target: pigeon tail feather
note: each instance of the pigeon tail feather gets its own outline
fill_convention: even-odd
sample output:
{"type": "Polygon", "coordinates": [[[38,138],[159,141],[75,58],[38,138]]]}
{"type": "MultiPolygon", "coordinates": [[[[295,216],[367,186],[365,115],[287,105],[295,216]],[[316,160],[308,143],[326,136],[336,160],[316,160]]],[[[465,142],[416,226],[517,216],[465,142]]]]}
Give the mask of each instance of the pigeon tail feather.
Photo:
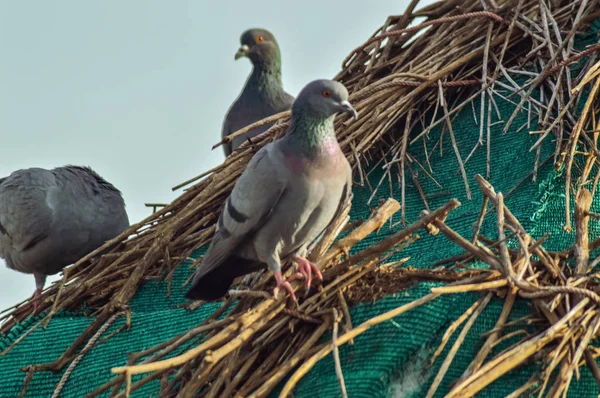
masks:
{"type": "Polygon", "coordinates": [[[188,299],[196,300],[213,301],[221,298],[226,295],[235,278],[256,270],[252,267],[256,262],[233,256],[231,256],[216,268],[199,279],[195,281],[184,297],[188,299]]]}

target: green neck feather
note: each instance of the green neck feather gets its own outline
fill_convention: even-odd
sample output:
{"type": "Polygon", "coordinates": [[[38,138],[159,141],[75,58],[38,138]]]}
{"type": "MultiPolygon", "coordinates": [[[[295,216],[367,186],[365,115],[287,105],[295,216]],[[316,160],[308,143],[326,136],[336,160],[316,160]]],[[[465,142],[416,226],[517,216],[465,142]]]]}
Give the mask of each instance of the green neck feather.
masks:
{"type": "Polygon", "coordinates": [[[337,144],[334,127],[334,120],[335,114],[326,118],[311,116],[301,109],[294,109],[290,127],[286,136],[287,141],[298,151],[307,156],[311,157],[317,155],[322,152],[325,144],[337,144]]]}
{"type": "Polygon", "coordinates": [[[247,83],[247,87],[252,90],[255,90],[267,96],[272,95],[276,95],[280,92],[283,92],[282,76],[281,71],[281,60],[279,54],[274,54],[274,55],[265,59],[255,60],[253,65],[253,69],[247,83]]]}

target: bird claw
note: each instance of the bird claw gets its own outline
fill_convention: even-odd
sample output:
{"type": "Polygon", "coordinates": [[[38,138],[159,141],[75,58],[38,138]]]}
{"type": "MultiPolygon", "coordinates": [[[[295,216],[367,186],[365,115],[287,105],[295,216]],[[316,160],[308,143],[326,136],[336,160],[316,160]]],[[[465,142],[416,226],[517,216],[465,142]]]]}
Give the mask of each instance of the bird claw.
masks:
{"type": "Polygon", "coordinates": [[[278,271],[274,273],[274,274],[276,281],[277,284],[274,290],[274,294],[277,298],[278,292],[279,294],[279,289],[283,287],[288,293],[295,303],[297,303],[297,299],[295,295],[294,291],[289,281],[287,281],[283,279],[281,271],[278,271]]]}
{"type": "Polygon", "coordinates": [[[297,280],[303,280],[305,279],[305,275],[304,274],[300,272],[297,272],[288,278],[288,282],[290,282],[290,283],[297,280]]]}
{"type": "Polygon", "coordinates": [[[322,275],[320,271],[316,265],[303,257],[297,256],[295,258],[298,268],[298,272],[295,276],[299,274],[305,279],[305,285],[306,289],[310,288],[312,280],[313,272],[316,278],[322,281],[323,279],[322,275]]]}
{"type": "Polygon", "coordinates": [[[274,290],[274,295],[277,296],[279,292],[280,288],[284,288],[289,294],[295,303],[298,303],[296,296],[290,282],[300,279],[304,279],[306,289],[310,288],[313,274],[318,279],[322,281],[323,279],[321,272],[316,265],[305,258],[296,255],[295,260],[297,264],[298,271],[290,277],[287,281],[283,279],[281,271],[274,272],[274,276],[277,284],[274,290]]]}

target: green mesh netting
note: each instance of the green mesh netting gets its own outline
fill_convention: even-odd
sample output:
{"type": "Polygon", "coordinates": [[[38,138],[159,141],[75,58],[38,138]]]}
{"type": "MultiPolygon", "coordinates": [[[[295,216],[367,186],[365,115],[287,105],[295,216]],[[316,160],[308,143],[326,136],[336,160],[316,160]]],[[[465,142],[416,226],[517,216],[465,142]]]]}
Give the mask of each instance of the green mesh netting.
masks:
{"type": "MultiPolygon", "coordinates": [[[[445,295],[426,305],[377,326],[355,339],[355,344],[342,346],[340,355],[349,397],[385,397],[391,394],[409,396],[392,387],[424,353],[429,353],[440,344],[442,335],[448,326],[468,309],[481,296],[477,294],[445,295]]],[[[184,264],[173,275],[172,294],[167,298],[167,284],[163,282],[149,282],[142,287],[131,302],[131,330],[118,333],[91,350],[76,367],[61,393],[61,397],[81,397],[112,378],[110,367],[126,364],[128,352],[138,352],[152,347],[197,325],[214,311],[217,305],[206,305],[192,313],[176,307],[185,301],[181,287],[191,272],[184,264]]],[[[505,203],[535,239],[549,232],[553,234],[545,245],[549,250],[560,250],[572,244],[575,235],[563,232],[564,214],[564,178],[554,171],[550,162],[539,170],[537,183],[527,181],[505,203]]],[[[0,360],[0,397],[18,397],[26,375],[20,369],[30,364],[51,362],[60,356],[64,351],[93,320],[80,314],[70,313],[54,317],[47,329],[37,329],[0,360]]],[[[485,174],[486,166],[485,149],[479,149],[466,165],[474,200],[467,200],[457,161],[446,132],[443,157],[437,149],[430,160],[441,189],[424,175],[418,180],[427,194],[447,192],[428,201],[433,210],[454,196],[463,203],[447,220],[448,224],[461,234],[472,236],[472,224],[481,209],[482,199],[473,177],[476,173],[485,174]]],[[[534,166],[535,154],[528,150],[538,137],[515,131],[527,121],[525,112],[515,120],[511,132],[502,135],[502,125],[492,126],[492,183],[497,191],[506,192],[530,173],[534,166]]],[[[448,392],[452,382],[459,378],[483,343],[480,335],[494,327],[504,301],[494,298],[475,323],[458,352],[436,395],[441,396],[448,392]]],[[[436,236],[421,234],[421,239],[395,257],[411,256],[408,266],[422,268],[462,252],[459,248],[440,235],[436,236]]],[[[294,392],[294,397],[338,397],[340,393],[331,355],[318,364],[298,385],[294,392]]],[[[427,294],[434,283],[422,283],[417,286],[371,304],[362,304],[350,310],[354,325],[427,294]]],[[[481,397],[502,397],[514,391],[528,380],[536,366],[525,364],[480,392],[481,397]]],[[[454,132],[464,158],[477,141],[479,132],[470,107],[465,107],[453,123],[454,132]]],[[[63,374],[36,373],[28,388],[27,397],[50,397],[63,374]]],[[[431,370],[422,374],[412,396],[423,397],[458,334],[456,332],[431,370]]],[[[588,369],[582,369],[581,379],[571,384],[569,397],[596,396],[597,386],[588,369]]],[[[369,217],[371,208],[366,203],[371,193],[367,188],[355,187],[352,219],[369,217]]],[[[409,187],[406,193],[406,217],[409,222],[417,218],[424,205],[416,190],[409,187]]],[[[15,326],[9,334],[0,337],[0,351],[5,349],[37,321],[39,317],[15,326]]],[[[392,188],[385,181],[372,201],[373,206],[391,194],[400,199],[399,185],[394,182],[392,188]]],[[[353,250],[361,250],[390,235],[393,231],[386,227],[380,233],[369,237],[353,250]]],[[[596,42],[600,23],[596,22],[587,35],[578,39],[579,48],[596,42]]],[[[517,300],[509,319],[519,318],[531,312],[527,302],[517,300]]],[[[132,395],[143,397],[158,395],[158,381],[153,381],[132,395]]],[[[514,111],[514,105],[500,98],[495,98],[504,121],[514,111]]],[[[542,146],[541,160],[552,153],[555,145],[549,138],[542,146]]],[[[496,237],[495,223],[484,223],[481,233],[490,237],[496,237]]],[[[600,223],[590,222],[590,238],[600,237],[600,223]]],[[[125,321],[122,317],[105,332],[105,337],[122,327],[125,321]]],[[[375,186],[383,174],[381,169],[372,172],[371,183],[375,186]]],[[[423,150],[413,149],[411,154],[424,163],[423,150]]],[[[439,130],[431,132],[431,146],[440,134],[439,130]]],[[[492,356],[512,343],[508,341],[494,350],[492,356]]]]}

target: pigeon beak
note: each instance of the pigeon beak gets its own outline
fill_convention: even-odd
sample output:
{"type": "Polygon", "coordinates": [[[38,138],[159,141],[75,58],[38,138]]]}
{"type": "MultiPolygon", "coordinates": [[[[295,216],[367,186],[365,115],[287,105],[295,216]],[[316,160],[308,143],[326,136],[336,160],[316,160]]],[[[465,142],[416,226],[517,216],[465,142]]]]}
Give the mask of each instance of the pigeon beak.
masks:
{"type": "Polygon", "coordinates": [[[237,60],[240,58],[247,56],[247,55],[249,51],[249,47],[246,45],[242,45],[235,54],[234,59],[237,60]]]}
{"type": "Polygon", "coordinates": [[[358,113],[353,107],[350,103],[349,101],[345,100],[340,103],[342,111],[343,111],[348,114],[356,120],[357,118],[358,120],[358,113]]]}

